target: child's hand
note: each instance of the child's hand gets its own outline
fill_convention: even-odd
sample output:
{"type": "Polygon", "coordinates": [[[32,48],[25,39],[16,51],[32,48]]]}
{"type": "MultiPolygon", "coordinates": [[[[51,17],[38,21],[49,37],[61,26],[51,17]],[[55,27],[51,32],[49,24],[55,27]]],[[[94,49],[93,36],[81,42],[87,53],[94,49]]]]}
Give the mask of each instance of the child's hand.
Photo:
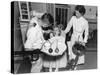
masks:
{"type": "Polygon", "coordinates": [[[80,43],[84,46],[85,46],[85,42],[80,43]]]}
{"type": "Polygon", "coordinates": [[[65,30],[62,30],[63,33],[66,34],[65,30]]]}
{"type": "Polygon", "coordinates": [[[50,33],[50,38],[52,38],[53,37],[53,33],[50,33]]]}

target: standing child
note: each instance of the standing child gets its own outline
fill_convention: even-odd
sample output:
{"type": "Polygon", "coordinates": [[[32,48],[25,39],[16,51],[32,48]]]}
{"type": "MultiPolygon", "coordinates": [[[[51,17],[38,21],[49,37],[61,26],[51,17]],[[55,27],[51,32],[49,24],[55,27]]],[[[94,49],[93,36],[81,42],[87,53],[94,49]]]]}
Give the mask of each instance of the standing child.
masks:
{"type": "Polygon", "coordinates": [[[57,71],[58,71],[59,68],[65,68],[67,65],[67,59],[65,51],[66,49],[65,41],[65,37],[61,35],[61,31],[58,27],[54,27],[54,32],[55,33],[51,34],[51,38],[49,39],[50,45],[50,46],[47,51],[44,47],[43,49],[43,53],[44,52],[49,56],[45,62],[44,63],[44,67],[48,67],[49,68],[49,72],[52,72],[54,67],[56,72],[57,71]],[[51,52],[50,50],[51,48],[51,52]]]}

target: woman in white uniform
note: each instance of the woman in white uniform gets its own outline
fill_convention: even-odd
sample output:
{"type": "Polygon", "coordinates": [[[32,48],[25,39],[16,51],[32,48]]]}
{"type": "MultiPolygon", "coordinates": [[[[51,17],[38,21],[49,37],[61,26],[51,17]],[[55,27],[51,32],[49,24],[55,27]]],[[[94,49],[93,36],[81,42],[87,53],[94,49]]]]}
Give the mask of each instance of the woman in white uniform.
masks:
{"type": "MultiPolygon", "coordinates": [[[[24,45],[26,51],[34,51],[34,50],[38,52],[37,50],[41,50],[42,44],[43,44],[45,40],[44,40],[41,26],[43,25],[43,21],[42,23],[41,19],[38,18],[42,18],[40,17],[44,14],[43,13],[35,12],[37,11],[32,11],[31,13],[33,17],[32,18],[30,21],[29,26],[27,33],[27,39],[24,45]]],[[[38,60],[34,62],[34,61],[31,62],[32,64],[31,72],[41,72],[42,66],[42,59],[41,55],[37,53],[37,54],[34,55],[39,56],[39,59],[38,60]]]]}
{"type": "MultiPolygon", "coordinates": [[[[67,34],[70,30],[72,26],[73,28],[73,32],[71,37],[71,41],[69,42],[68,42],[69,56],[69,60],[74,59],[75,59],[76,55],[72,52],[72,48],[76,41],[82,42],[82,43],[84,46],[86,42],[87,44],[88,35],[89,31],[87,30],[89,30],[88,21],[83,17],[85,13],[85,11],[86,11],[84,6],[80,5],[77,5],[75,8],[75,16],[72,16],[72,17],[67,26],[67,27],[64,32],[67,34]],[[84,34],[84,39],[83,36],[83,32],[84,34]]],[[[85,62],[84,55],[82,56],[80,56],[77,64],[84,64],[85,62]]]]}

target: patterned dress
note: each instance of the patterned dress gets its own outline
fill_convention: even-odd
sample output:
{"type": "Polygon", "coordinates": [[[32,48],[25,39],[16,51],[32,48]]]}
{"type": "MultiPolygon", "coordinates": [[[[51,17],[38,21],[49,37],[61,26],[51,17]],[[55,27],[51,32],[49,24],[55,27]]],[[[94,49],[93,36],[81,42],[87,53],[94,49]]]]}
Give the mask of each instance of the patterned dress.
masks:
{"type": "Polygon", "coordinates": [[[58,64],[58,68],[65,68],[67,65],[67,56],[66,52],[67,46],[65,44],[65,37],[63,36],[54,36],[56,37],[52,37],[52,38],[48,40],[52,43],[51,47],[53,49],[52,53],[49,53],[47,49],[49,49],[50,47],[49,42],[46,44],[48,44],[47,47],[49,48],[45,49],[43,49],[43,52],[47,53],[44,55],[43,64],[44,67],[48,68],[53,67],[51,68],[56,68],[58,64]],[[55,52],[56,48],[56,47],[60,50],[57,52],[55,52]],[[58,45],[58,46],[57,47],[57,45],[58,45]]]}

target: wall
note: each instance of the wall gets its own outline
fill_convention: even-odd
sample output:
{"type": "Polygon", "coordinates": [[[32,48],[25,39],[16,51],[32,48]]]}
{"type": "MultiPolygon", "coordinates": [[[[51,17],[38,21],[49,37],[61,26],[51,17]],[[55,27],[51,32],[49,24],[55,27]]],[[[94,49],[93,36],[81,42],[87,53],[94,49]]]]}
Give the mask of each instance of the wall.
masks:
{"type": "Polygon", "coordinates": [[[19,21],[19,13],[18,2],[14,2],[14,51],[21,51],[22,41],[21,31],[19,21]]]}
{"type": "Polygon", "coordinates": [[[46,12],[46,4],[44,3],[35,3],[33,2],[29,5],[31,5],[31,10],[35,10],[39,12],[46,12]]]}

